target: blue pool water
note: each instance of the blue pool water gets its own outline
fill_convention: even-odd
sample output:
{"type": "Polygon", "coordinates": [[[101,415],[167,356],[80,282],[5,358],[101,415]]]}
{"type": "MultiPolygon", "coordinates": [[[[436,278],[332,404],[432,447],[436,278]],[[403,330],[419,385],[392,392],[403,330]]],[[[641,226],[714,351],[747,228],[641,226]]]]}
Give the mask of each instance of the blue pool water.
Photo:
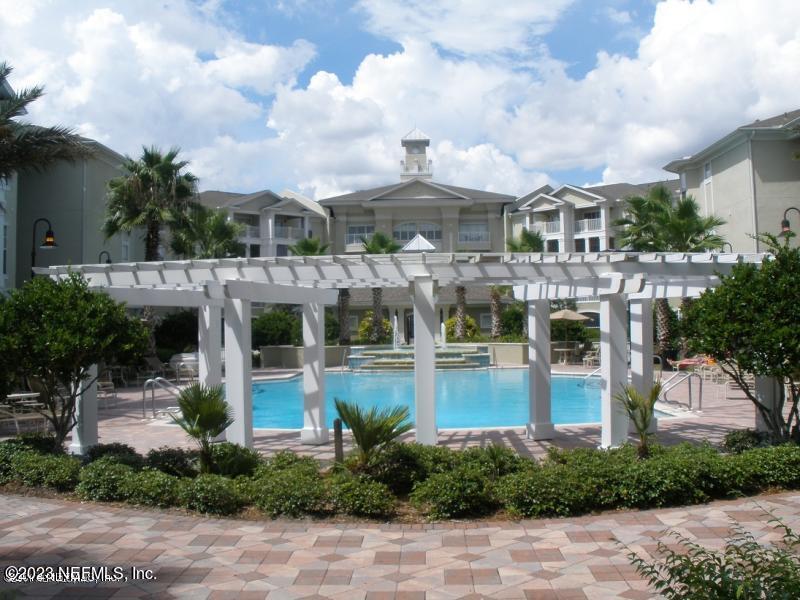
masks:
{"type": "MultiPolygon", "coordinates": [[[[528,422],[528,369],[488,369],[469,371],[436,371],[437,427],[442,428],[467,428],[521,426],[528,422]]],[[[407,405],[414,419],[414,372],[354,373],[327,373],[325,379],[328,428],[335,417],[334,398],[356,401],[363,406],[391,407],[397,405],[407,405]]],[[[303,405],[302,376],[285,381],[255,383],[253,387],[253,410],[254,426],[258,428],[299,429],[303,426],[303,405]]],[[[552,419],[555,424],[600,422],[600,389],[596,383],[584,386],[582,377],[552,377],[552,419]]]]}

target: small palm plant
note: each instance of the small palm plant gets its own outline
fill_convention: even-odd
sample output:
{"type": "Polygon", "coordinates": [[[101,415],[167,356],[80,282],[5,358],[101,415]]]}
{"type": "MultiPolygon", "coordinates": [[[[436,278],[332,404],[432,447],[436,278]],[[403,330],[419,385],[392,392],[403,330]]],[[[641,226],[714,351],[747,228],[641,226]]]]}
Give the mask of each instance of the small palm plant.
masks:
{"type": "Polygon", "coordinates": [[[398,406],[380,410],[376,407],[366,410],[356,404],[336,398],[335,404],[339,417],[351,432],[356,446],[357,468],[362,469],[368,466],[374,457],[389,443],[412,429],[413,425],[409,420],[409,409],[405,406],[398,406]]]}
{"type": "Polygon", "coordinates": [[[640,393],[635,387],[628,385],[623,386],[623,391],[615,395],[615,399],[621,403],[634,426],[640,441],[638,451],[639,458],[647,458],[649,454],[649,440],[650,436],[648,432],[654,415],[654,407],[662,390],[662,384],[659,380],[653,386],[647,396],[640,393]]]}
{"type": "Polygon", "coordinates": [[[201,473],[211,473],[213,465],[211,446],[212,440],[221,434],[234,420],[232,408],[225,400],[223,386],[215,386],[209,387],[196,383],[181,391],[178,401],[181,412],[180,416],[171,415],[173,419],[199,446],[199,465],[201,473]]]}

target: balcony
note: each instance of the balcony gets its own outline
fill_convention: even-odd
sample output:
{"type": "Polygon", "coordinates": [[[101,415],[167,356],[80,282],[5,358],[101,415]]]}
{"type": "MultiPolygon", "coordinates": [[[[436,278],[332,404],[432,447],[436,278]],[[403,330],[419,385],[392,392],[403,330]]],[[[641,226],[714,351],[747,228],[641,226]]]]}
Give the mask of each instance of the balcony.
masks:
{"type": "Polygon", "coordinates": [[[602,230],[602,218],[593,218],[591,219],[576,220],[574,224],[574,232],[578,233],[596,231],[602,230]]]}
{"type": "Polygon", "coordinates": [[[260,227],[251,225],[245,225],[244,236],[250,238],[260,238],[260,227]]]}
{"type": "Polygon", "coordinates": [[[561,232],[561,221],[543,221],[541,222],[535,222],[533,225],[533,230],[543,234],[556,234],[561,232]]]}
{"type": "Polygon", "coordinates": [[[302,227],[281,226],[277,225],[274,228],[274,237],[277,238],[292,240],[300,240],[306,237],[305,233],[302,227]]]}

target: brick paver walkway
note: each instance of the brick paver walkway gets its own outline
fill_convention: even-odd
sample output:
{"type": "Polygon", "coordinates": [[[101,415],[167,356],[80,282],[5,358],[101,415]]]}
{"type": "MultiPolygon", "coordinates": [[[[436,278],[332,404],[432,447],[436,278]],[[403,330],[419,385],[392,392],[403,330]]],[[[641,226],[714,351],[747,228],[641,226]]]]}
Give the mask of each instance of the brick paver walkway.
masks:
{"type": "Polygon", "coordinates": [[[0,565],[90,565],[150,569],[157,579],[91,587],[74,584],[0,585],[37,598],[126,598],[261,599],[330,598],[347,600],[491,598],[550,599],[654,598],[613,540],[618,539],[643,555],[654,552],[655,541],[668,526],[708,547],[720,548],[733,517],[763,542],[779,539],[766,523],[765,509],[782,518],[789,526],[800,527],[800,494],[787,493],[679,509],[612,513],[584,518],[514,522],[401,525],[316,523],[308,521],[254,521],[209,519],[179,514],[5,495],[0,497],[0,565]]]}

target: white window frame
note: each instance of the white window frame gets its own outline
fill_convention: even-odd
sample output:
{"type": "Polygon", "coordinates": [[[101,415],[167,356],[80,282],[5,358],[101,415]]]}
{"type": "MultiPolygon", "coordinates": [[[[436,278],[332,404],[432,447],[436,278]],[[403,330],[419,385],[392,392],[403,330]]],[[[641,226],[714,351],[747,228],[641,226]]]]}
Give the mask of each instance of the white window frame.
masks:
{"type": "Polygon", "coordinates": [[[369,238],[374,234],[375,228],[375,224],[365,223],[363,224],[348,224],[346,233],[345,234],[345,245],[359,244],[362,243],[361,237],[369,238]]]}
{"type": "Polygon", "coordinates": [[[475,221],[473,222],[459,222],[459,228],[458,239],[459,243],[486,243],[490,241],[489,225],[487,221],[475,221]]]}
{"type": "Polygon", "coordinates": [[[492,317],[491,313],[480,313],[479,318],[479,326],[481,330],[486,330],[491,329],[492,323],[492,317]]]}
{"type": "Polygon", "coordinates": [[[406,242],[410,241],[418,234],[422,235],[427,240],[433,242],[441,242],[442,238],[442,229],[440,225],[432,222],[420,221],[422,222],[403,222],[393,227],[393,236],[396,241],[401,242],[406,242]]]}

